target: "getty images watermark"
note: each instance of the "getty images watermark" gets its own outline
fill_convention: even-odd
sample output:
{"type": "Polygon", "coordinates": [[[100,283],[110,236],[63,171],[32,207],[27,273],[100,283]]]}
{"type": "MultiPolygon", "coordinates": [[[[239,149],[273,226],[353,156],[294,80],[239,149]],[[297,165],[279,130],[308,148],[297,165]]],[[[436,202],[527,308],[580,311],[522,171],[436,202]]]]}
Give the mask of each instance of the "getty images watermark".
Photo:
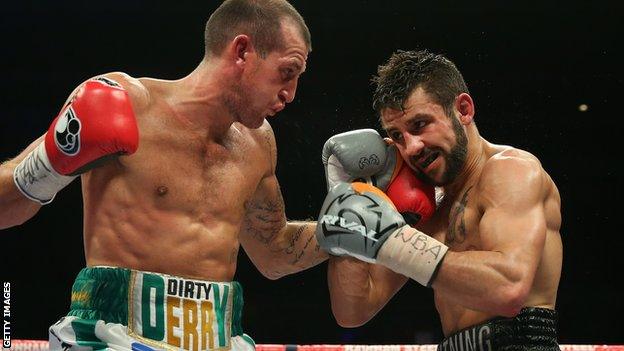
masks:
{"type": "Polygon", "coordinates": [[[10,309],[11,305],[11,286],[10,282],[4,282],[3,285],[2,305],[3,305],[2,311],[3,319],[3,340],[2,344],[3,348],[11,348],[11,323],[10,321],[11,313],[10,309]]]}

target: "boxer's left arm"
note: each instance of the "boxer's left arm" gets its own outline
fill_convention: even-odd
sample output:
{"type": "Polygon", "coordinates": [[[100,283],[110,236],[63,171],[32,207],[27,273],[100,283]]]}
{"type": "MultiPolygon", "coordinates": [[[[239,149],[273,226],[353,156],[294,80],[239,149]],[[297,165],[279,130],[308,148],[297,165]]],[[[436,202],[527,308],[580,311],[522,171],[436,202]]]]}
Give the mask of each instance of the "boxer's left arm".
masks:
{"type": "Polygon", "coordinates": [[[277,150],[273,132],[269,124],[265,122],[260,131],[264,136],[270,157],[267,173],[258,186],[252,198],[245,205],[245,215],[239,237],[240,242],[248,256],[260,272],[269,279],[274,279],[309,268],[327,259],[328,255],[320,249],[315,237],[316,222],[305,222],[287,221],[285,213],[285,206],[275,171],[277,156],[277,150]]]}
{"type": "Polygon", "coordinates": [[[532,286],[536,271],[541,259],[545,243],[547,224],[544,207],[546,176],[538,161],[513,157],[506,157],[488,161],[474,190],[483,214],[479,224],[479,234],[482,246],[480,251],[448,252],[440,267],[432,286],[437,293],[448,295],[457,303],[472,309],[485,311],[504,316],[515,316],[523,306],[532,286]]]}
{"type": "Polygon", "coordinates": [[[358,327],[363,325],[379,312],[408,280],[406,276],[396,273],[382,265],[372,264],[347,256],[340,257],[336,256],[328,258],[328,285],[332,310],[337,323],[341,326],[347,328],[358,327]]]}

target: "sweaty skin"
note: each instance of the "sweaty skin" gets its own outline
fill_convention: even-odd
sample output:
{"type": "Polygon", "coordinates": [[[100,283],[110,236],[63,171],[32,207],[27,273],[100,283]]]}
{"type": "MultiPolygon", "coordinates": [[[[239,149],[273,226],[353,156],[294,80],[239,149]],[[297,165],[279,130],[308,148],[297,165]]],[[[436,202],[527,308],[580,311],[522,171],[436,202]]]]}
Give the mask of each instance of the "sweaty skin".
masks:
{"type": "MultiPolygon", "coordinates": [[[[248,37],[242,34],[234,38],[214,64],[204,60],[188,77],[174,81],[145,78],[136,79],[120,72],[103,75],[122,85],[127,91],[135,113],[139,131],[139,146],[136,153],[109,161],[81,176],[84,205],[84,240],[87,266],[114,266],[214,281],[231,281],[236,269],[238,252],[241,245],[260,272],[272,280],[322,262],[328,256],[318,248],[314,235],[315,223],[287,222],[281,193],[275,173],[277,150],[273,132],[265,117],[274,115],[294,99],[298,77],[305,69],[308,50],[295,25],[285,21],[282,28],[284,47],[262,57],[254,50],[248,37]],[[222,95],[224,77],[239,79],[234,94],[222,95]]],[[[21,195],[12,183],[12,170],[42,139],[40,138],[14,159],[0,166],[0,209],[13,217],[0,216],[1,227],[16,226],[34,215],[41,206],[21,195]]]]}
{"type": "MultiPolygon", "coordinates": [[[[432,218],[427,223],[419,225],[419,230],[446,244],[450,249],[442,262],[432,286],[444,334],[448,335],[497,316],[513,317],[522,307],[541,307],[554,309],[562,262],[560,198],[557,188],[536,157],[527,152],[507,146],[491,144],[480,136],[472,120],[474,109],[469,95],[463,94],[456,103],[458,118],[467,136],[467,158],[457,177],[450,183],[443,186],[444,196],[432,218]]],[[[448,154],[457,143],[453,123],[422,89],[418,87],[407,101],[405,111],[386,110],[382,115],[382,122],[405,160],[417,172],[422,172],[436,183],[443,182],[448,160],[440,156],[422,169],[418,166],[429,149],[448,154]]],[[[371,265],[351,258],[337,257],[330,259],[328,275],[333,312],[339,324],[349,327],[362,325],[372,318],[409,279],[380,265],[371,265]]]]}
{"type": "Polygon", "coordinates": [[[560,198],[556,186],[535,157],[524,151],[501,146],[488,144],[486,148],[489,156],[479,179],[475,179],[475,184],[465,184],[455,199],[443,202],[439,212],[430,223],[422,228],[424,232],[429,233],[449,246],[451,251],[467,253],[453,267],[442,265],[437,280],[433,283],[436,306],[446,335],[502,314],[488,311],[491,301],[496,303],[497,299],[491,294],[501,294],[505,298],[504,291],[490,288],[496,284],[527,279],[521,276],[530,272],[499,266],[498,257],[490,258],[492,252],[496,255],[509,255],[508,259],[535,268],[533,281],[521,305],[554,309],[562,262],[562,244],[559,230],[561,221],[560,214],[560,198]],[[539,188],[523,193],[510,194],[506,197],[491,193],[511,191],[497,188],[505,186],[498,178],[509,177],[512,172],[519,172],[514,181],[531,184],[539,188]],[[513,219],[515,213],[504,208],[504,201],[525,202],[525,207],[517,206],[518,218],[513,219]],[[456,280],[469,279],[463,286],[455,285],[456,280]],[[538,260],[522,257],[523,254],[536,256],[538,260]],[[531,170],[531,174],[520,173],[527,168],[531,170]],[[504,249],[517,244],[521,249],[516,248],[504,249]],[[482,266],[476,266],[473,262],[480,262],[482,266]],[[517,239],[508,236],[519,235],[517,239]]]}
{"type": "MultiPolygon", "coordinates": [[[[262,180],[274,176],[273,161],[275,149],[275,142],[270,126],[266,123],[255,131],[235,122],[219,142],[210,140],[209,131],[195,130],[183,118],[176,116],[167,102],[172,84],[161,81],[143,79],[131,80],[136,90],[134,97],[140,134],[140,148],[131,157],[122,157],[82,177],[85,218],[85,247],[88,266],[99,265],[128,267],[148,271],[165,272],[175,275],[221,281],[230,281],[234,274],[239,247],[238,234],[242,227],[245,215],[256,189],[262,180]]],[[[265,200],[274,204],[274,214],[283,214],[283,202],[276,192],[274,198],[265,200]]],[[[285,218],[274,218],[276,227],[285,225],[285,218]]]]}

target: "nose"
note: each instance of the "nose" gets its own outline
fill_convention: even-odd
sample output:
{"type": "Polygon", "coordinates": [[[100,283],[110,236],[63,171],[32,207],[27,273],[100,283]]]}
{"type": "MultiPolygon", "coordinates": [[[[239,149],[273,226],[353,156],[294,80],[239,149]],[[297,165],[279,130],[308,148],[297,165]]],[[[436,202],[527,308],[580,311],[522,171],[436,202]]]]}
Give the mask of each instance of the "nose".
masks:
{"type": "Polygon", "coordinates": [[[286,86],[283,87],[278,94],[279,99],[286,104],[286,103],[290,103],[294,100],[296,92],[297,86],[297,81],[298,80],[294,79],[293,80],[289,82],[286,86]]]}
{"type": "Polygon", "coordinates": [[[420,136],[409,134],[411,133],[404,133],[403,137],[405,141],[405,154],[411,157],[415,157],[419,156],[422,151],[424,150],[425,146],[420,136]]]}

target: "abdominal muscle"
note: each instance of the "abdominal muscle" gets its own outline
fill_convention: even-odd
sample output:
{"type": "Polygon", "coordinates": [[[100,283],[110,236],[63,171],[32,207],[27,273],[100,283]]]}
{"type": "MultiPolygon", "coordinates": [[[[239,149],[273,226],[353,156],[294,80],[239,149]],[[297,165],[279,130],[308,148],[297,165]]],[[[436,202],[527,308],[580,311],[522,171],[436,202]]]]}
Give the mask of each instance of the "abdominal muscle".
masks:
{"type": "Polygon", "coordinates": [[[126,211],[126,218],[121,224],[114,218],[105,215],[95,221],[101,223],[85,233],[85,247],[88,266],[108,266],[129,268],[144,271],[155,272],[196,279],[216,281],[231,281],[236,269],[236,259],[239,245],[237,238],[238,227],[222,222],[207,226],[197,222],[187,215],[133,209],[126,211]]]}
{"type": "Polygon", "coordinates": [[[140,173],[136,178],[119,174],[119,166],[111,165],[83,176],[85,254],[87,266],[113,266],[212,281],[230,281],[235,273],[239,244],[238,235],[244,212],[244,186],[228,192],[219,190],[225,181],[199,182],[194,185],[176,177],[162,188],[155,186],[150,177],[140,173]],[[206,184],[222,194],[205,193],[206,184]],[[157,191],[167,191],[163,196],[159,195],[157,191]]]}

